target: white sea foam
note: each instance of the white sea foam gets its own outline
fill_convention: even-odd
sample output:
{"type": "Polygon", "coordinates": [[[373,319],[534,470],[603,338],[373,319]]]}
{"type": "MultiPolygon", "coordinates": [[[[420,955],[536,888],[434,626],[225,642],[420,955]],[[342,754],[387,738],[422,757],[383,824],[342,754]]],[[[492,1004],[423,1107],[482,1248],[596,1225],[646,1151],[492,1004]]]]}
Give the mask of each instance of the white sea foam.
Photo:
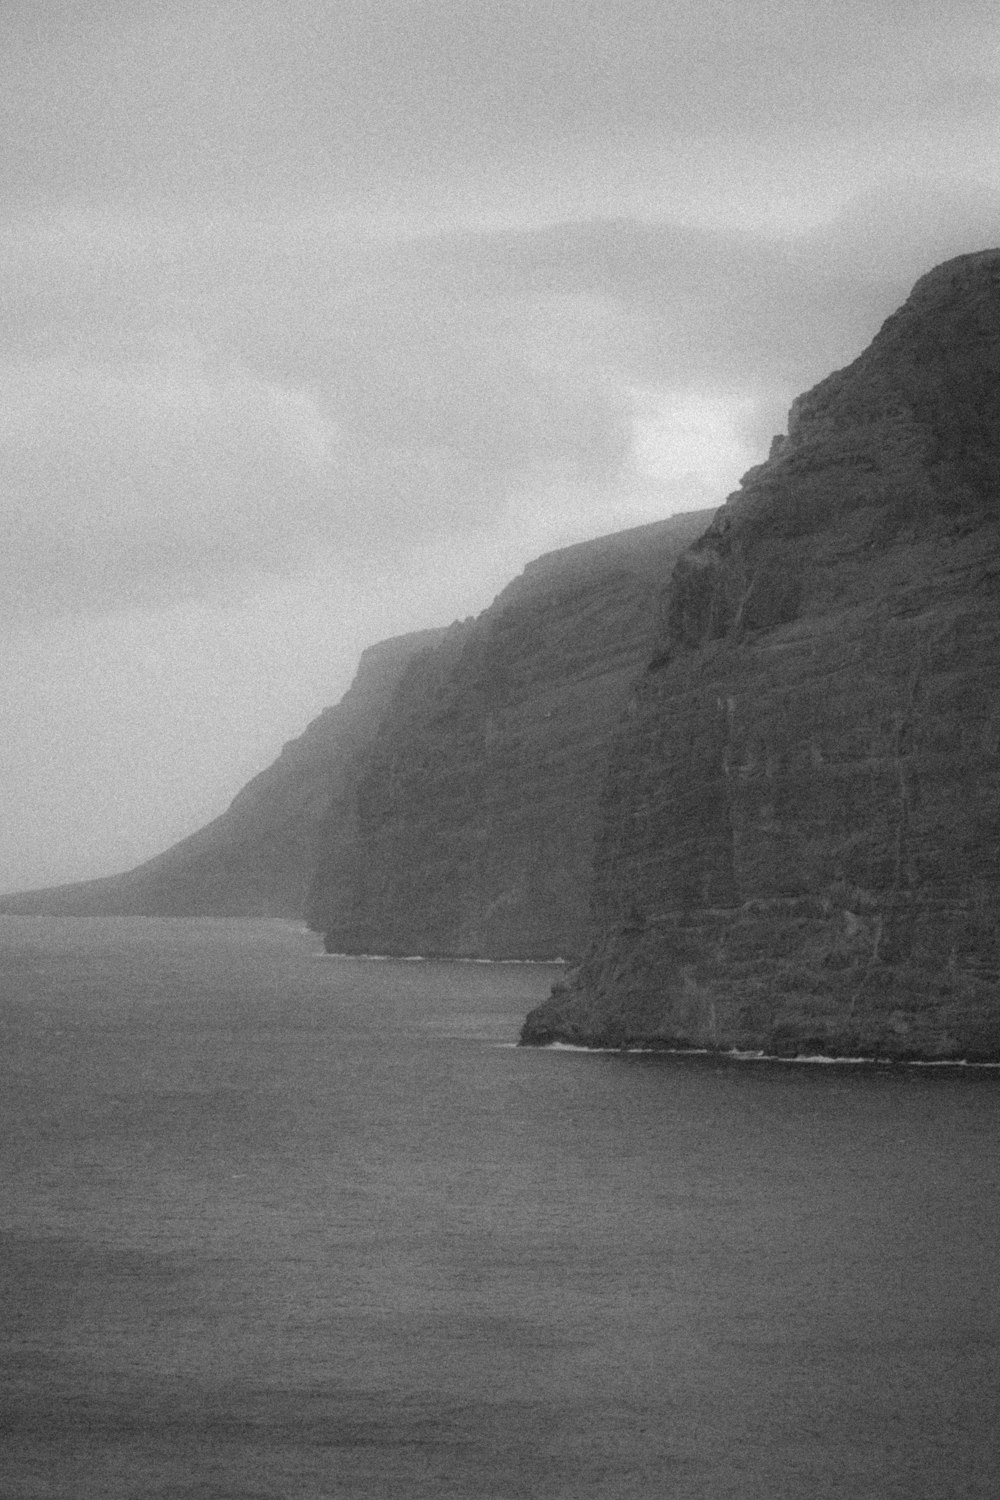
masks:
{"type": "Polygon", "coordinates": [[[691,1048],[671,1048],[640,1046],[617,1047],[611,1046],[591,1046],[556,1041],[544,1044],[537,1050],[564,1051],[579,1053],[647,1054],[680,1055],[685,1056],[710,1054],[710,1049],[706,1048],[697,1049],[691,1048]]]}
{"type": "Polygon", "coordinates": [[[399,955],[364,953],[324,953],[318,955],[323,958],[354,962],[377,962],[416,963],[435,962],[431,958],[421,955],[399,955]]]}
{"type": "Polygon", "coordinates": [[[984,1069],[995,1069],[1000,1068],[1000,1062],[977,1062],[966,1059],[946,1060],[914,1060],[908,1063],[907,1066],[930,1068],[955,1068],[953,1067],[984,1069]]]}
{"type": "Polygon", "coordinates": [[[538,1050],[555,1051],[562,1051],[578,1053],[607,1053],[618,1052],[625,1049],[610,1047],[590,1047],[583,1045],[566,1043],[557,1041],[545,1044],[538,1050]]]}
{"type": "Polygon", "coordinates": [[[444,959],[440,961],[486,965],[525,966],[567,966],[570,961],[560,957],[532,959],[506,958],[494,959],[479,957],[464,957],[466,958],[444,959]]]}
{"type": "MultiPolygon", "coordinates": [[[[780,1062],[792,1064],[832,1066],[839,1065],[853,1066],[860,1065],[891,1065],[891,1060],[872,1056],[833,1056],[822,1054],[805,1054],[787,1057],[759,1052],[744,1055],[749,1058],[772,1062],[780,1062]]],[[[736,1057],[744,1056],[734,1050],[730,1055],[736,1057]]]]}
{"type": "Polygon", "coordinates": [[[392,955],[364,954],[334,953],[325,952],[317,956],[322,958],[336,960],[345,960],[357,962],[388,962],[393,960],[392,955]]]}
{"type": "Polygon", "coordinates": [[[382,954],[330,953],[324,952],[317,955],[322,958],[363,962],[435,963],[504,966],[566,966],[569,961],[561,958],[545,959],[526,959],[508,958],[494,959],[478,957],[457,957],[421,955],[394,955],[382,954]]]}
{"type": "Polygon", "coordinates": [[[715,1056],[740,1062],[763,1062],[787,1065],[897,1067],[930,1068],[1000,1069],[1000,1062],[977,1062],[966,1059],[902,1060],[873,1056],[833,1056],[822,1054],[783,1056],[758,1050],[729,1049],[724,1051],[707,1048],[694,1048],[639,1046],[618,1047],[604,1046],[589,1046],[556,1041],[544,1044],[538,1050],[601,1054],[605,1053],[680,1056],[715,1056]]]}

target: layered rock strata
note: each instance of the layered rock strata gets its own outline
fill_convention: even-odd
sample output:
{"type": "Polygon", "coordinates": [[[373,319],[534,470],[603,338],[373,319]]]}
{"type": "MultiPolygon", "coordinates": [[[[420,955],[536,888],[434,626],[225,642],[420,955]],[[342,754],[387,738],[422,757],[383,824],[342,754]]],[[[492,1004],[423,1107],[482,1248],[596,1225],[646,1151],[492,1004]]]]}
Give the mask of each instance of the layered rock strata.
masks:
{"type": "Polygon", "coordinates": [[[318,855],[320,833],[331,807],[349,799],[359,763],[378,732],[390,700],[410,660],[438,643],[445,631],[428,630],[386,640],[364,651],[353,683],[339,703],[325,710],[302,734],[285,745],[278,759],[243,788],[221,816],[155,858],[121,875],[0,898],[3,912],[193,916],[254,916],[302,918],[318,855]]]}
{"type": "Polygon", "coordinates": [[[534,561],[477,620],[453,627],[438,647],[409,665],[352,798],[333,808],[308,914],[330,951],[458,956],[541,958],[580,953],[586,922],[596,805],[611,735],[631,685],[651,651],[656,599],[663,578],[685,547],[703,531],[711,513],[700,511],[565,549],[534,561]]]}
{"type": "Polygon", "coordinates": [[[664,630],[612,749],[599,822],[589,946],[579,970],[525,1022],[523,1041],[762,1050],[768,1053],[997,1060],[1000,1049],[1000,250],[952,260],[925,277],[860,358],[794,403],[787,431],[676,567],[663,605],[664,630]]]}

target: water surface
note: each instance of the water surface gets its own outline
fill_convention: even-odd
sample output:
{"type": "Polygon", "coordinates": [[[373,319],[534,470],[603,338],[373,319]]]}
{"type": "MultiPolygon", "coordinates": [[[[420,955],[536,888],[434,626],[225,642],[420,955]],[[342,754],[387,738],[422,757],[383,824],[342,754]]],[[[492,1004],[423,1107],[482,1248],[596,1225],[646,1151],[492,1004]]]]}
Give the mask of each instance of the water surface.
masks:
{"type": "Polygon", "coordinates": [[[312,1500],[316,1497],[679,1497],[992,1497],[998,1463],[1000,1080],[961,1071],[791,1066],[512,1048],[523,1013],[546,993],[553,971],[542,966],[365,962],[323,957],[315,938],[288,924],[0,918],[3,1367],[0,1492],[6,1497],[312,1500]]]}

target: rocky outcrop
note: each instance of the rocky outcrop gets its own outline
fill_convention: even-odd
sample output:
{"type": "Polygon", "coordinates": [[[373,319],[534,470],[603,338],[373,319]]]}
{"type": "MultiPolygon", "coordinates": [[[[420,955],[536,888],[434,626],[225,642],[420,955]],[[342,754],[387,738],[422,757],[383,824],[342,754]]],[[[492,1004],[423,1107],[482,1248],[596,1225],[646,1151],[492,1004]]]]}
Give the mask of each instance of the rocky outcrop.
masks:
{"type": "Polygon", "coordinates": [[[681,551],[703,530],[711,514],[700,511],[555,552],[532,563],[479,618],[452,628],[437,648],[410,663],[353,795],[332,808],[308,914],[330,951],[461,956],[541,958],[580,953],[585,928],[596,808],[610,738],[634,677],[650,654],[658,589],[681,551]]]}
{"type": "Polygon", "coordinates": [[[122,875],[1,898],[0,911],[11,913],[122,914],[185,916],[258,916],[302,918],[317,858],[320,831],[331,806],[348,800],[358,764],[377,733],[389,701],[411,659],[436,644],[445,632],[430,630],[386,640],[364,651],[352,686],[338,704],[325,710],[300,736],[285,745],[278,759],[243,788],[223,815],[153,859],[122,875]]]}
{"type": "Polygon", "coordinates": [[[662,635],[612,749],[600,816],[589,948],[576,974],[526,1020],[522,1040],[917,1058],[1000,1059],[1000,250],[952,260],[924,278],[862,356],[793,404],[788,430],[676,567],[664,602],[662,635]]]}

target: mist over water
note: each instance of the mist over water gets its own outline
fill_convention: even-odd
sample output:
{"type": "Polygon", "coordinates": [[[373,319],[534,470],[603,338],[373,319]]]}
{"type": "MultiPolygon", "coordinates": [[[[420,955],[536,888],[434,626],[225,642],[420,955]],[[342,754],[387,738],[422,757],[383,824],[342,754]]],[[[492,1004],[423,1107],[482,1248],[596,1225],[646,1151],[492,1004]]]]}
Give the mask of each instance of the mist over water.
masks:
{"type": "Polygon", "coordinates": [[[315,1500],[319,1497],[790,1497],[992,1496],[1000,1450],[994,1411],[1000,1379],[1000,1080],[974,1071],[795,1067],[708,1059],[511,1048],[525,1010],[544,996],[555,970],[543,966],[362,962],[321,956],[316,938],[289,924],[0,918],[0,1147],[3,1177],[0,1493],[7,1497],[315,1500]]]}

